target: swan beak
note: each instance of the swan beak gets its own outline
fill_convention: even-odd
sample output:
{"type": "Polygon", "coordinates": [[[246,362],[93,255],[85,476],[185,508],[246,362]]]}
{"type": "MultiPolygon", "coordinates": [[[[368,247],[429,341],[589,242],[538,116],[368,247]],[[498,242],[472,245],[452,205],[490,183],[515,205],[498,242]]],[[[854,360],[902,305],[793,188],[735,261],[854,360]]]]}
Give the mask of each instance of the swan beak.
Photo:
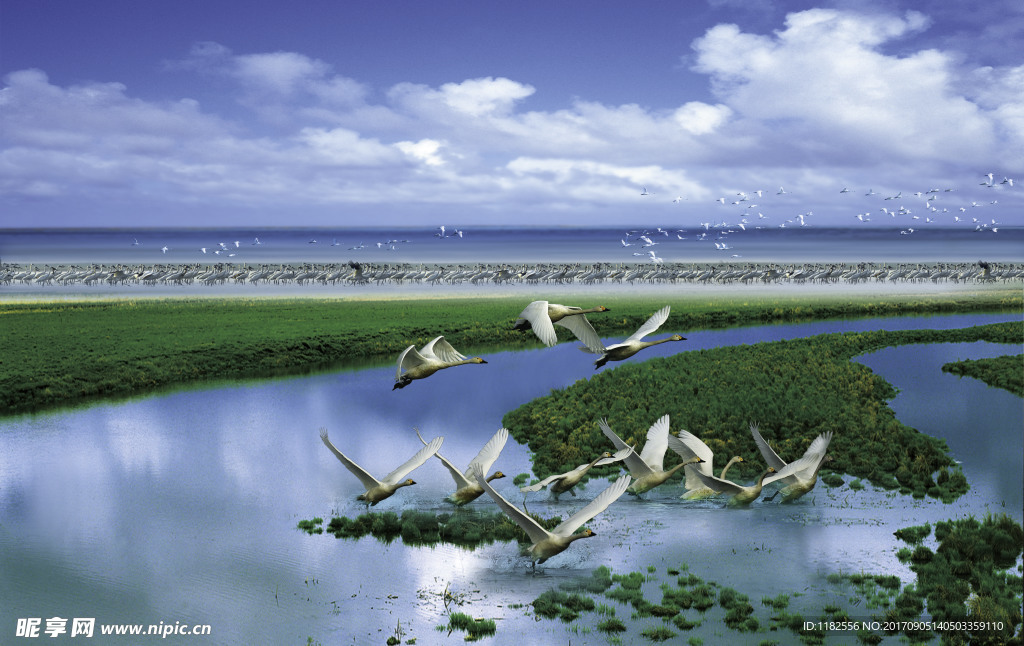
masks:
{"type": "Polygon", "coordinates": [[[480,363],[484,364],[488,363],[485,359],[484,361],[481,357],[480,362],[480,363]]]}

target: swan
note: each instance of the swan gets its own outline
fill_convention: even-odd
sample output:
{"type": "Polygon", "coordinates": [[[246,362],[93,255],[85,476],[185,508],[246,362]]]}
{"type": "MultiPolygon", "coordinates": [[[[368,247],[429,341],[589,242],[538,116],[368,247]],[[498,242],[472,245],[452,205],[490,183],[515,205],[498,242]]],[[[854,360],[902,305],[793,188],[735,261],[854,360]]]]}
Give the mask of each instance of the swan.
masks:
{"type": "Polygon", "coordinates": [[[671,341],[681,341],[686,339],[677,333],[667,338],[654,341],[641,341],[644,337],[656,331],[668,318],[670,311],[670,306],[665,306],[650,317],[640,328],[624,341],[606,347],[592,348],[588,346],[579,349],[596,354],[601,354],[600,358],[595,363],[595,370],[599,369],[609,361],[617,361],[629,358],[645,348],[671,341]]]}
{"type": "Polygon", "coordinates": [[[422,464],[439,449],[443,441],[443,437],[437,437],[419,451],[411,458],[386,476],[382,480],[378,480],[346,456],[330,442],[326,428],[320,428],[320,436],[323,442],[347,469],[360,480],[367,491],[357,496],[357,500],[365,501],[368,506],[376,504],[394,494],[399,488],[416,484],[412,479],[401,480],[407,475],[422,464]]]}
{"type": "Polygon", "coordinates": [[[423,379],[433,374],[439,370],[455,366],[474,363],[481,364],[487,363],[484,359],[477,357],[468,359],[453,348],[442,336],[438,336],[417,351],[414,345],[407,347],[398,357],[394,389],[402,389],[416,379],[423,379]]]}
{"type": "MultiPolygon", "coordinates": [[[[460,471],[447,459],[438,452],[434,452],[434,457],[438,458],[451,474],[456,484],[456,491],[447,497],[447,501],[458,506],[463,506],[473,501],[484,493],[483,488],[478,484],[473,475],[473,467],[479,464],[483,472],[487,472],[500,453],[507,440],[508,430],[501,427],[483,447],[464,472],[460,471]]],[[[500,470],[487,477],[488,481],[506,477],[500,470]]],[[[415,429],[418,437],[425,446],[429,446],[428,442],[424,440],[417,429],[415,429]]]]}
{"type": "Polygon", "coordinates": [[[570,330],[586,347],[594,349],[603,348],[600,338],[586,317],[588,313],[604,312],[609,311],[607,307],[602,306],[586,309],[578,307],[551,303],[541,300],[530,303],[519,315],[513,329],[524,330],[532,328],[537,337],[549,348],[557,343],[557,339],[553,324],[557,324],[570,330]]]}
{"type": "Polygon", "coordinates": [[[525,531],[532,543],[528,550],[535,568],[537,563],[541,563],[565,550],[576,540],[597,535],[589,529],[577,534],[572,533],[578,528],[604,510],[614,501],[619,498],[629,485],[631,480],[629,476],[622,476],[604,490],[588,504],[550,531],[545,529],[525,512],[512,505],[499,494],[492,487],[483,477],[483,473],[478,464],[474,469],[474,474],[485,490],[494,500],[506,515],[525,531]]]}
{"type": "Polygon", "coordinates": [[[765,478],[776,470],[769,466],[765,471],[761,473],[754,485],[744,487],[728,480],[717,478],[712,475],[706,475],[694,470],[695,476],[709,488],[719,493],[732,494],[727,504],[730,507],[739,507],[748,505],[760,496],[765,478]]]}
{"type": "MultiPolygon", "coordinates": [[[[765,484],[776,482],[782,483],[783,502],[796,499],[810,491],[816,483],[818,470],[832,457],[824,458],[833,435],[831,431],[820,434],[813,440],[800,459],[788,464],[775,452],[761,435],[757,424],[751,424],[750,429],[752,436],[767,464],[776,469],[776,474],[767,478],[765,484]]],[[[780,492],[776,493],[766,500],[772,500],[780,492]]]]}
{"type": "MultiPolygon", "coordinates": [[[[690,460],[694,457],[700,457],[703,462],[689,467],[684,470],[686,476],[685,485],[687,492],[680,497],[684,499],[697,499],[715,496],[718,492],[708,487],[696,477],[695,472],[699,471],[707,475],[713,475],[713,465],[714,453],[704,442],[691,433],[685,430],[680,430],[677,435],[669,435],[667,439],[668,447],[684,460],[690,460]]],[[[723,479],[732,465],[745,460],[739,456],[734,456],[723,468],[719,477],[723,479]]]]}
{"type": "Polygon", "coordinates": [[[620,461],[633,451],[632,447],[627,447],[613,454],[607,451],[589,463],[581,465],[568,472],[549,476],[537,483],[520,489],[520,491],[525,493],[538,491],[550,484],[550,491],[553,497],[557,500],[560,494],[567,492],[576,497],[574,487],[578,485],[586,473],[592,468],[620,461]]]}
{"type": "MultiPolygon", "coordinates": [[[[696,456],[677,465],[666,471],[663,466],[665,452],[668,446],[669,428],[669,415],[664,415],[648,429],[647,440],[641,453],[631,452],[624,456],[623,461],[631,476],[636,479],[629,491],[637,496],[662,484],[687,464],[697,464],[703,462],[702,458],[696,456]]],[[[601,419],[598,425],[605,435],[620,451],[629,447],[610,427],[606,419],[601,419]]]]}

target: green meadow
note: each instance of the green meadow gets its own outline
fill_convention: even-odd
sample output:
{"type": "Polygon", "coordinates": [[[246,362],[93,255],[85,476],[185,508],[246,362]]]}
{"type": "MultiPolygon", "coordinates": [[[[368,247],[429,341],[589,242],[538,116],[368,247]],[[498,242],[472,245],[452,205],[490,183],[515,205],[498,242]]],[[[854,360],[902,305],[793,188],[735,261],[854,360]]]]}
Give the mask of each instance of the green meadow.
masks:
{"type": "MultiPolygon", "coordinates": [[[[526,297],[455,297],[375,300],[210,298],[0,303],[0,416],[65,407],[92,400],[128,397],[204,381],[255,378],[349,366],[385,365],[410,343],[419,346],[442,334],[464,354],[539,345],[533,336],[510,329],[526,297]]],[[[604,305],[611,311],[590,317],[599,333],[605,336],[630,334],[660,306],[673,305],[673,313],[662,331],[675,333],[748,324],[878,316],[980,311],[1020,311],[1024,303],[1019,289],[989,289],[911,296],[894,293],[878,295],[813,294],[699,296],[659,293],[616,294],[609,297],[553,295],[539,290],[535,297],[585,306],[604,305]]],[[[570,339],[567,330],[558,330],[561,341],[570,339]]]]}

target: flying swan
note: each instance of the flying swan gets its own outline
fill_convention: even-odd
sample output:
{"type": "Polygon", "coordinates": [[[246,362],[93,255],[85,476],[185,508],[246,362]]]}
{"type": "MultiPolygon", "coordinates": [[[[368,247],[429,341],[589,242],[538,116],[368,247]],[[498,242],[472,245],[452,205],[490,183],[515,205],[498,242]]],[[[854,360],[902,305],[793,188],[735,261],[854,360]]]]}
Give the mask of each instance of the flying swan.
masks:
{"type": "Polygon", "coordinates": [[[681,341],[686,339],[677,333],[669,337],[654,341],[641,341],[644,337],[656,331],[668,318],[670,311],[670,306],[666,306],[655,313],[635,332],[624,341],[604,347],[592,348],[588,346],[583,347],[579,349],[601,355],[595,363],[595,370],[599,369],[609,361],[618,361],[626,359],[649,347],[670,341],[681,341]]]}
{"type": "Polygon", "coordinates": [[[603,348],[600,338],[586,317],[587,313],[610,311],[603,306],[585,309],[579,307],[556,304],[541,300],[530,303],[520,314],[514,325],[515,330],[526,330],[531,328],[539,339],[550,348],[558,342],[553,324],[557,324],[568,329],[588,348],[595,350],[603,348]]]}
{"type": "Polygon", "coordinates": [[[402,389],[416,379],[423,379],[433,374],[439,370],[455,366],[475,363],[482,364],[488,363],[483,359],[478,357],[468,359],[463,355],[455,350],[442,336],[438,336],[417,351],[414,345],[407,347],[398,357],[394,389],[402,389]]]}
{"type": "MultiPolygon", "coordinates": [[[[630,452],[623,459],[625,466],[636,480],[629,489],[630,493],[640,495],[662,484],[687,464],[697,464],[703,461],[700,457],[694,457],[665,471],[663,467],[664,457],[668,445],[669,429],[669,415],[664,415],[648,429],[647,440],[641,453],[630,452]]],[[[620,451],[629,447],[610,427],[606,419],[601,419],[598,425],[605,435],[620,451]]]]}
{"type": "MultiPolygon", "coordinates": [[[[478,464],[484,473],[488,471],[499,455],[507,440],[508,430],[502,427],[492,437],[469,464],[464,472],[460,471],[446,458],[438,452],[434,452],[434,457],[438,458],[451,474],[456,486],[456,491],[446,498],[448,502],[461,506],[468,504],[483,494],[484,490],[476,480],[473,474],[474,468],[478,464]]],[[[487,477],[488,481],[506,477],[500,470],[487,477]]],[[[418,429],[416,429],[417,436],[426,447],[430,444],[421,437],[418,429]]]]}
{"type": "Polygon", "coordinates": [[[588,464],[583,464],[568,472],[549,476],[537,483],[520,489],[523,493],[535,492],[549,485],[551,495],[557,500],[560,494],[567,492],[576,497],[574,487],[578,485],[586,473],[592,468],[620,461],[633,451],[632,447],[627,447],[613,454],[607,451],[588,464]]]}

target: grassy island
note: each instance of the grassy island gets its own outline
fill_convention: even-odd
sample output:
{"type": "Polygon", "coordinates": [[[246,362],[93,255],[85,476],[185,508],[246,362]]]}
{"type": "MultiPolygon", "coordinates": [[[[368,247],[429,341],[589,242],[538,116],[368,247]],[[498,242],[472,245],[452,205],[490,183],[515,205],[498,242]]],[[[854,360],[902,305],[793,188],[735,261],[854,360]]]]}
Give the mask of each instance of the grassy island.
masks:
{"type": "Polygon", "coordinates": [[[1004,389],[1020,397],[1024,397],[1024,355],[1018,354],[985,359],[969,360],[948,363],[942,366],[942,370],[949,373],[978,379],[991,386],[1004,389]]]}

